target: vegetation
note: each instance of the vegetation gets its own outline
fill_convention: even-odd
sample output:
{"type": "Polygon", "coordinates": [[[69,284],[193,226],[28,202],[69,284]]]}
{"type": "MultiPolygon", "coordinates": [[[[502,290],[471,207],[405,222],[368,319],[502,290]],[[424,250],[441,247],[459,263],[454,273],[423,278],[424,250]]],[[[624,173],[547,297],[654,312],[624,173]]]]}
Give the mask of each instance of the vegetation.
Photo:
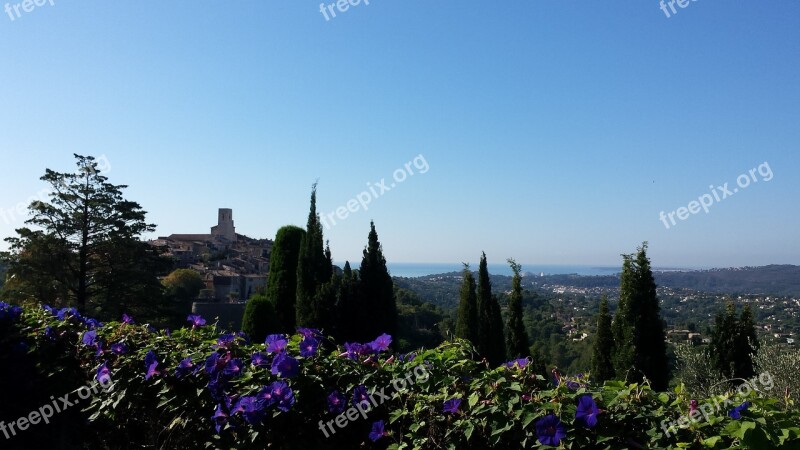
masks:
{"type": "Polygon", "coordinates": [[[597,318],[597,325],[593,349],[592,374],[596,381],[601,382],[613,379],[615,375],[613,363],[614,345],[612,330],[612,319],[609,311],[607,298],[604,296],[601,301],[600,306],[600,311],[597,318]]]}
{"type": "Polygon", "coordinates": [[[658,390],[666,389],[670,378],[666,350],[664,325],[660,317],[660,310],[655,283],[646,252],[647,246],[646,241],[638,250],[637,254],[623,255],[623,266],[620,285],[620,297],[618,311],[613,324],[614,344],[614,363],[617,376],[623,379],[640,381],[646,378],[652,382],[654,388],[658,390]]]}
{"type": "Polygon", "coordinates": [[[456,323],[455,336],[459,338],[467,340],[474,344],[478,343],[478,301],[476,291],[476,283],[468,264],[464,264],[463,275],[463,281],[460,294],[461,298],[458,309],[458,314],[456,323]]]}
{"type": "Polygon", "coordinates": [[[332,306],[322,287],[325,283],[330,283],[333,273],[330,252],[323,249],[323,237],[322,228],[316,208],[316,182],[312,189],[306,232],[302,239],[298,259],[297,269],[296,310],[296,325],[306,327],[324,327],[328,322],[332,312],[332,306]]]}
{"type": "MultiPolygon", "coordinates": [[[[77,408],[69,411],[78,415],[72,427],[55,428],[53,433],[17,433],[12,444],[49,446],[68,439],[84,448],[124,448],[299,449],[376,448],[455,449],[554,447],[570,449],[679,448],[759,448],[792,449],[800,445],[800,412],[780,400],[775,384],[764,378],[753,380],[747,389],[732,390],[717,398],[693,399],[680,384],[673,392],[656,392],[647,384],[610,381],[601,386],[581,377],[561,377],[554,382],[532,372],[529,359],[515,360],[496,368],[475,361],[470,344],[460,340],[409,355],[387,353],[391,337],[385,334],[366,344],[339,347],[312,329],[290,336],[272,336],[265,345],[234,334],[223,334],[197,317],[190,317],[192,327],[167,333],[124,322],[111,322],[100,326],[76,312],[37,307],[18,308],[2,305],[0,349],[21,339],[30,349],[9,360],[12,373],[30,362],[46,363],[49,373],[64,372],[76,375],[74,388],[97,381],[104,388],[87,399],[84,413],[77,408]]],[[[35,409],[41,397],[73,389],[62,385],[52,392],[16,392],[14,396],[27,400],[23,406],[35,409]]]]}
{"type": "Polygon", "coordinates": [[[508,301],[509,316],[506,329],[506,347],[509,358],[517,358],[529,356],[530,352],[528,338],[523,322],[521,277],[520,274],[521,266],[512,259],[508,260],[514,274],[512,284],[512,291],[508,301]]]}
{"type": "Polygon", "coordinates": [[[302,228],[289,225],[279,229],[276,235],[270,256],[270,264],[267,288],[267,296],[275,306],[275,312],[278,326],[272,331],[285,333],[292,332],[296,327],[296,313],[298,260],[301,246],[306,233],[302,228]]]}
{"type": "Polygon", "coordinates": [[[710,351],[712,360],[717,371],[729,378],[750,378],[755,375],[754,364],[752,358],[759,346],[751,311],[749,304],[744,307],[740,317],[737,317],[735,304],[728,302],[724,312],[717,315],[713,332],[710,351]]]}
{"type": "Polygon", "coordinates": [[[487,264],[486,254],[482,253],[479,266],[477,292],[477,303],[478,315],[477,319],[478,337],[477,347],[479,354],[487,359],[491,365],[497,365],[505,359],[506,355],[504,332],[500,306],[497,297],[492,294],[492,287],[487,264]]]}

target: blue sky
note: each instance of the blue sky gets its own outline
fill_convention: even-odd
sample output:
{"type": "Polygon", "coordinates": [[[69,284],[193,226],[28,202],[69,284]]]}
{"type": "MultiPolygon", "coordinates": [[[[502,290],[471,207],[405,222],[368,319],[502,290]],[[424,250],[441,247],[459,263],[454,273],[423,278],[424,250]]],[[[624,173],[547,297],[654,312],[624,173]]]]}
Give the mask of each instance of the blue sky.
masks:
{"type": "Polygon", "coordinates": [[[0,211],[0,236],[8,236],[23,222],[7,213],[45,187],[38,179],[46,169],[73,170],[72,153],[105,155],[111,166],[110,182],[129,185],[127,197],[140,203],[161,234],[203,232],[216,222],[217,207],[233,208],[237,231],[255,237],[271,237],[284,224],[305,225],[311,183],[319,179],[318,204],[321,214],[333,213],[383,178],[389,187],[394,172],[421,155],[429,170],[413,174],[324,232],[336,260],[359,260],[372,218],[391,262],[476,262],[483,249],[494,264],[511,257],[528,264],[620,264],[620,256],[647,239],[656,266],[727,266],[800,263],[797,196],[800,191],[800,3],[788,0],[725,2],[698,0],[668,19],[655,0],[596,2],[585,0],[484,2],[370,0],[326,21],[315,1],[169,2],[70,2],[56,0],[19,15],[0,13],[0,211]],[[732,191],[738,176],[766,162],[773,175],[769,181],[755,172],[758,182],[667,228],[658,213],[675,211],[728,182],[732,191]]]}

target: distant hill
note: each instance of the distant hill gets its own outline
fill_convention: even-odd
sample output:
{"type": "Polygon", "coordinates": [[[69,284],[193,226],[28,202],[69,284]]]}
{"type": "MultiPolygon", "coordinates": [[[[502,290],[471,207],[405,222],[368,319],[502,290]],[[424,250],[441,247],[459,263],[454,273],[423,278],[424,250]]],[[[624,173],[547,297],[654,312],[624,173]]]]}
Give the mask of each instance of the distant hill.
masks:
{"type": "Polygon", "coordinates": [[[790,265],[767,265],[769,266],[703,270],[682,272],[678,271],[655,272],[656,283],[660,286],[676,288],[686,288],[704,292],[728,294],[756,294],[790,296],[800,296],[800,266],[790,265]]]}
{"type": "MultiPolygon", "coordinates": [[[[657,285],[677,289],[689,289],[705,293],[734,295],[751,294],[800,297],[800,266],[788,265],[770,265],[768,266],[685,271],[668,270],[654,271],[657,285]]],[[[416,291],[426,301],[448,308],[457,307],[461,276],[460,272],[449,273],[413,278],[394,278],[396,285],[416,291]]],[[[615,289],[619,287],[619,275],[585,276],[575,274],[545,275],[526,274],[523,278],[523,285],[527,288],[536,285],[562,286],[588,289],[595,288],[615,289]]],[[[491,280],[495,292],[507,291],[511,285],[511,276],[492,275],[491,280]]]]}

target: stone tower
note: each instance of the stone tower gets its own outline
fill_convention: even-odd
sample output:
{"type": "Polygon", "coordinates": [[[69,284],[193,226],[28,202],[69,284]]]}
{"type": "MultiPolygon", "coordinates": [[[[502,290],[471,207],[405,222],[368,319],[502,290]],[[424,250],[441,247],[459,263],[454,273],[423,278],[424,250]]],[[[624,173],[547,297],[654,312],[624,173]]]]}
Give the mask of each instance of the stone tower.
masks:
{"type": "Polygon", "coordinates": [[[211,228],[211,233],[214,238],[228,241],[229,242],[236,242],[236,236],[234,224],[232,217],[232,209],[226,208],[220,208],[218,211],[218,225],[211,228]]]}

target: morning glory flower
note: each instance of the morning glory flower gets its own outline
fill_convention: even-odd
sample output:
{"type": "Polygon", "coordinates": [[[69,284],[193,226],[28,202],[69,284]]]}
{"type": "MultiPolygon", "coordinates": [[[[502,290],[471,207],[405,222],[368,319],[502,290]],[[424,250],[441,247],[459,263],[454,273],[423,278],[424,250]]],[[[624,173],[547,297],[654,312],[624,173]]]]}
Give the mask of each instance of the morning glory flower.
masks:
{"type": "Polygon", "coordinates": [[[275,381],[268,387],[271,392],[271,396],[273,401],[277,402],[277,408],[284,412],[288,412],[295,403],[294,393],[287,383],[282,381],[275,381]]]}
{"type": "Polygon", "coordinates": [[[146,372],[145,379],[148,380],[155,375],[157,375],[160,373],[157,368],[159,363],[156,353],[152,350],[149,350],[145,357],[145,362],[146,372]]]}
{"type": "Polygon", "coordinates": [[[266,366],[268,363],[266,354],[261,352],[254,352],[251,357],[251,364],[257,367],[266,366]]]}
{"type": "Polygon", "coordinates": [[[179,378],[192,373],[196,370],[196,368],[192,361],[192,357],[186,357],[179,363],[175,370],[175,377],[179,378]]]}
{"type": "Polygon", "coordinates": [[[288,342],[286,336],[282,334],[273,334],[266,337],[265,343],[266,347],[266,351],[269,353],[278,353],[282,352],[285,348],[288,342]]]}
{"type": "Polygon", "coordinates": [[[596,404],[591,395],[582,395],[579,399],[575,417],[576,421],[583,424],[588,428],[592,428],[597,425],[597,416],[599,413],[599,409],[596,404]]]}
{"type": "Polygon", "coordinates": [[[216,432],[219,434],[222,428],[226,425],[228,420],[228,416],[223,410],[222,405],[218,404],[213,416],[210,418],[214,421],[216,432]]]}
{"type": "Polygon", "coordinates": [[[228,361],[223,369],[223,374],[230,378],[234,378],[240,375],[242,370],[243,366],[242,360],[238,358],[233,358],[228,361]]]}
{"type": "Polygon", "coordinates": [[[368,395],[366,387],[363,385],[359,385],[354,388],[352,402],[353,406],[357,407],[365,403],[370,404],[370,396],[368,395]]]}
{"type": "Polygon", "coordinates": [[[298,360],[282,352],[274,357],[271,370],[274,375],[278,375],[284,378],[291,378],[298,374],[299,370],[299,364],[298,360]]]}
{"type": "Polygon", "coordinates": [[[221,336],[220,336],[217,341],[217,347],[222,348],[226,348],[235,341],[235,335],[231,334],[226,334],[221,336]]]}
{"type": "Polygon", "coordinates": [[[304,338],[308,339],[309,338],[321,338],[322,336],[321,332],[317,329],[307,328],[298,327],[300,328],[297,328],[297,333],[301,334],[304,338]]]}
{"type": "Polygon", "coordinates": [[[544,445],[554,446],[558,446],[561,440],[566,437],[566,428],[560,420],[554,414],[550,414],[538,420],[535,425],[537,432],[538,441],[544,445]]]}
{"type": "Polygon", "coordinates": [[[73,317],[80,319],[81,317],[80,313],[78,312],[76,308],[72,307],[70,308],[61,308],[56,314],[58,319],[63,321],[73,317]]]}
{"type": "Polygon", "coordinates": [[[344,395],[337,390],[334,390],[327,398],[328,412],[336,414],[340,414],[345,410],[346,404],[346,399],[344,395]]]}
{"type": "Polygon", "coordinates": [[[384,333],[373,341],[367,344],[374,352],[378,352],[387,351],[392,341],[392,337],[389,335],[384,333]]]}
{"type": "Polygon", "coordinates": [[[123,342],[119,342],[119,343],[112,344],[110,348],[112,352],[118,355],[122,355],[127,353],[129,349],[127,345],[123,342]]]}
{"type": "Polygon", "coordinates": [[[98,367],[95,379],[101,384],[105,385],[111,382],[110,371],[107,366],[107,362],[104,362],[98,367]]]}
{"type": "Polygon", "coordinates": [[[357,343],[345,343],[344,345],[347,357],[353,360],[358,360],[360,355],[361,356],[369,355],[373,354],[373,350],[369,345],[357,343]]]}
{"type": "Polygon", "coordinates": [[[374,443],[383,437],[389,435],[385,431],[385,422],[382,420],[376,422],[374,422],[370,434],[369,432],[369,437],[374,443]]]}
{"type": "Polygon", "coordinates": [[[84,324],[91,330],[103,326],[103,324],[97,320],[93,318],[87,318],[84,320],[84,324]]]}
{"type": "Polygon", "coordinates": [[[214,352],[206,359],[205,364],[205,369],[206,373],[213,375],[222,370],[230,359],[230,353],[227,353],[223,356],[216,352],[214,352]]]}
{"type": "Polygon", "coordinates": [[[300,343],[300,356],[307,358],[314,356],[317,352],[319,344],[319,341],[313,337],[309,337],[305,339],[300,343]]]}
{"type": "Polygon", "coordinates": [[[206,320],[202,317],[200,315],[192,314],[187,317],[187,321],[188,321],[192,324],[192,328],[196,328],[201,327],[206,325],[206,320]]]}
{"type": "Polygon", "coordinates": [[[252,425],[258,425],[263,419],[263,415],[264,403],[254,396],[243,396],[239,400],[233,408],[231,412],[234,413],[241,413],[246,422],[252,425]]]}
{"type": "Polygon", "coordinates": [[[503,365],[509,368],[517,368],[521,369],[526,367],[530,362],[530,358],[519,358],[521,359],[516,359],[507,362],[503,365]]]}
{"type": "Polygon", "coordinates": [[[96,331],[92,330],[84,333],[82,337],[82,341],[83,345],[93,347],[97,345],[97,335],[96,331]]]}
{"type": "Polygon", "coordinates": [[[122,317],[122,322],[126,324],[133,324],[135,323],[132,317],[127,314],[123,314],[122,317]]]}
{"type": "Polygon", "coordinates": [[[751,402],[747,401],[730,411],[729,414],[730,417],[735,420],[739,420],[742,416],[742,413],[747,410],[747,409],[751,404],[751,402]]]}
{"type": "Polygon", "coordinates": [[[456,414],[459,413],[459,408],[462,401],[460,398],[456,398],[445,401],[443,407],[443,412],[456,414]]]}

